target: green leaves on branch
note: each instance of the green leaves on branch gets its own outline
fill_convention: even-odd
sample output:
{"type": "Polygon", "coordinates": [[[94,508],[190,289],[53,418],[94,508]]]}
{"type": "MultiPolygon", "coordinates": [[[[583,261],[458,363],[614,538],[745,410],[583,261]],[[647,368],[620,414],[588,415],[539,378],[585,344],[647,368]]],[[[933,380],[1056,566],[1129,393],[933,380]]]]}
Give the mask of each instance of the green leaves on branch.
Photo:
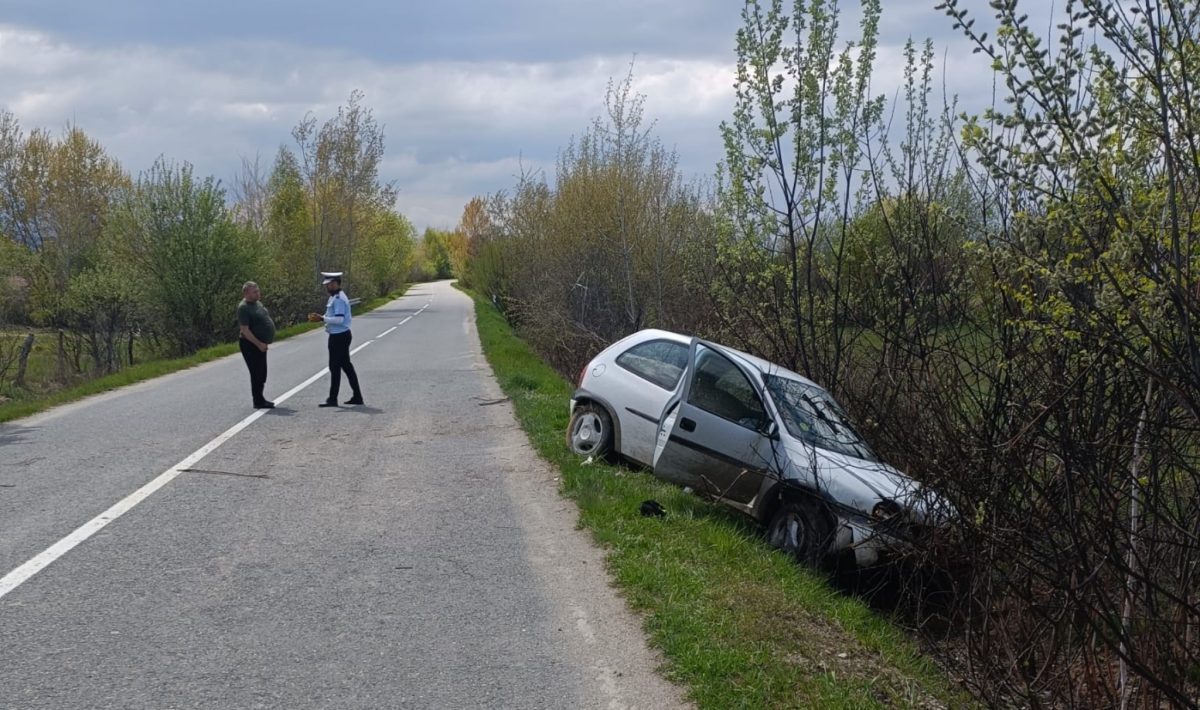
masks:
{"type": "Polygon", "coordinates": [[[190,164],[177,165],[160,158],[114,206],[109,231],[112,249],[135,266],[151,299],[155,330],[169,334],[183,353],[189,353],[229,336],[231,296],[240,293],[240,285],[257,272],[260,256],[251,233],[235,224],[225,199],[225,192],[213,178],[195,179],[190,164]]]}

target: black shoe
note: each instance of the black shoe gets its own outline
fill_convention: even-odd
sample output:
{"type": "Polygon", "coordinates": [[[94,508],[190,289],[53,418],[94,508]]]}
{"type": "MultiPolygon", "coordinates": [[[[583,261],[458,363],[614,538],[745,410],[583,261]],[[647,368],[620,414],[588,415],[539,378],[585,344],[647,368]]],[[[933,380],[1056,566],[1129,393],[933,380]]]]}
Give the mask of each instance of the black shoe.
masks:
{"type": "Polygon", "coordinates": [[[325,400],[317,406],[322,407],[337,407],[338,405],[337,400],[325,400]]]}
{"type": "Polygon", "coordinates": [[[365,403],[361,396],[355,396],[348,400],[343,404],[347,405],[364,405],[365,403]]]}
{"type": "Polygon", "coordinates": [[[270,401],[263,400],[263,401],[256,403],[254,406],[255,409],[271,409],[275,408],[275,404],[270,401]]]}

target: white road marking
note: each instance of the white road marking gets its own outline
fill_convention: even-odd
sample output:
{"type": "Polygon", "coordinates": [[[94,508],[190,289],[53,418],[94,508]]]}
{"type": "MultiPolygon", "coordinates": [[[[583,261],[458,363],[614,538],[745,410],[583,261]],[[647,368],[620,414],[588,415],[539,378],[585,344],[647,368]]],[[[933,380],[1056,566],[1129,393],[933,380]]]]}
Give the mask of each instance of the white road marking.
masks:
{"type": "MultiPolygon", "coordinates": [[[[95,534],[175,479],[186,469],[193,467],[209,454],[266,414],[270,410],[257,410],[158,476],[34,557],[0,578],[0,599],[5,596],[69,551],[95,534]]],[[[277,404],[285,401],[329,373],[326,368],[274,399],[277,404]]],[[[366,341],[351,353],[357,352],[374,341],[366,341]]]]}
{"type": "Polygon", "coordinates": [[[400,326],[393,326],[379,335],[375,339],[381,338],[387,335],[396,330],[400,326]]]}
{"type": "Polygon", "coordinates": [[[430,304],[426,302],[426,305],[421,308],[398,323],[398,326],[402,326],[416,316],[420,314],[428,308],[430,304]]]}
{"type": "MultiPolygon", "coordinates": [[[[112,522],[173,480],[185,469],[192,467],[214,450],[266,414],[268,410],[257,410],[160,475],[39,554],[0,579],[0,599],[70,550],[112,522]]],[[[276,403],[285,401],[328,373],[327,367],[277,398],[276,403]]]]}

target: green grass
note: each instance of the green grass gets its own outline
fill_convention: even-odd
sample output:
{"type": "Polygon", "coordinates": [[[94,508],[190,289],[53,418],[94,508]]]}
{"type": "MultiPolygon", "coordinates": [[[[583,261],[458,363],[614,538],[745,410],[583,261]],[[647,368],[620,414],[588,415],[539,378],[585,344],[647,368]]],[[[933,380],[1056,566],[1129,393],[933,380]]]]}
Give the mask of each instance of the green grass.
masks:
{"type": "MultiPolygon", "coordinates": [[[[187,357],[153,360],[137,364],[115,373],[90,380],[62,390],[10,401],[0,404],[0,423],[26,417],[57,406],[206,363],[239,352],[238,344],[234,342],[221,344],[201,350],[187,357]]],[[[31,356],[28,375],[32,378],[38,377],[38,373],[53,367],[53,353],[46,349],[39,358],[37,347],[31,356]]],[[[407,288],[387,296],[359,303],[351,312],[357,315],[373,310],[401,296],[407,288]]],[[[302,323],[278,330],[276,337],[276,342],[322,327],[322,324],[302,323]]]]}
{"type": "Polygon", "coordinates": [[[646,473],[598,463],[587,464],[571,453],[564,442],[570,386],[517,338],[493,305],[476,298],[476,314],[482,345],[504,392],[513,400],[519,421],[541,456],[562,470],[562,491],[579,505],[582,523],[607,550],[610,570],[631,606],[644,613],[646,630],[665,657],[664,675],[686,687],[692,699],[702,708],[781,708],[962,707],[974,704],[916,646],[904,632],[857,600],[835,592],[820,575],[802,568],[764,543],[748,520],[724,508],[699,499],[646,473]],[[641,517],[638,506],[646,499],[657,499],[669,511],[666,518],[641,517]]]}

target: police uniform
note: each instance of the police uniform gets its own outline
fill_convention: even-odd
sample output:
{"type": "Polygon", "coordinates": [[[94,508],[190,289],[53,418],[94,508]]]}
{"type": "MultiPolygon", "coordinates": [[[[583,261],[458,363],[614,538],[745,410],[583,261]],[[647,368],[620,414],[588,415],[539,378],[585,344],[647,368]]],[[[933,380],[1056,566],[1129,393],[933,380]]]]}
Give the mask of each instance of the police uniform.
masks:
{"type": "Polygon", "coordinates": [[[337,406],[342,374],[344,372],[353,392],[352,398],[345,403],[358,406],[364,403],[356,372],[350,360],[351,328],[352,315],[350,302],[344,291],[340,289],[342,272],[322,272],[324,286],[336,281],[339,288],[328,299],[323,319],[328,336],[329,367],[331,379],[328,399],[319,406],[326,407],[337,406]]]}

